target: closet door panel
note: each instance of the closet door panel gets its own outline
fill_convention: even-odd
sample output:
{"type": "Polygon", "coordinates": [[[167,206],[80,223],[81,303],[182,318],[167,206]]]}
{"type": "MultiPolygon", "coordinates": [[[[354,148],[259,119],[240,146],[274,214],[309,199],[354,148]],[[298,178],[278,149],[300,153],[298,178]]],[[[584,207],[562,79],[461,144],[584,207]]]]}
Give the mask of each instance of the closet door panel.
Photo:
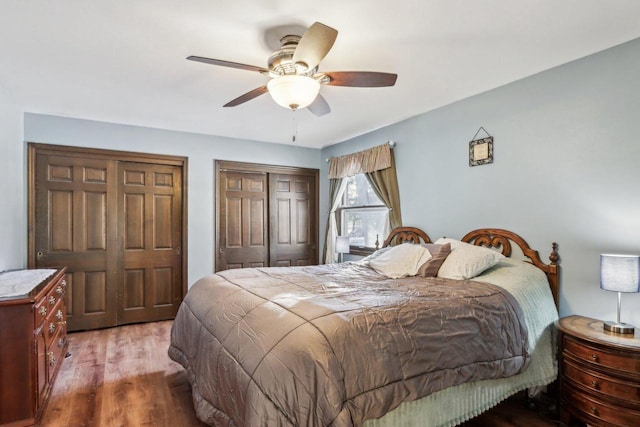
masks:
{"type": "Polygon", "coordinates": [[[118,189],[120,197],[119,216],[121,225],[124,229],[122,248],[122,261],[123,269],[120,282],[118,324],[174,318],[181,300],[182,279],[181,274],[181,229],[182,223],[181,168],[174,166],[127,162],[118,162],[118,189]]]}
{"type": "Polygon", "coordinates": [[[270,193],[270,266],[292,266],[313,265],[317,264],[316,187],[316,177],[309,175],[304,175],[269,173],[270,193]]]}
{"type": "Polygon", "coordinates": [[[34,236],[35,268],[67,266],[67,284],[66,302],[68,310],[67,322],[68,330],[78,330],[114,326],[116,322],[116,249],[115,244],[117,231],[115,210],[116,200],[113,191],[115,187],[115,162],[109,160],[39,153],[35,158],[34,198],[35,202],[35,231],[34,236]]]}
{"type": "Polygon", "coordinates": [[[266,174],[260,173],[250,173],[231,171],[220,171],[218,187],[218,213],[219,217],[217,254],[216,259],[216,271],[220,271],[233,268],[261,267],[268,266],[267,221],[267,216],[266,212],[268,199],[266,174]]]}

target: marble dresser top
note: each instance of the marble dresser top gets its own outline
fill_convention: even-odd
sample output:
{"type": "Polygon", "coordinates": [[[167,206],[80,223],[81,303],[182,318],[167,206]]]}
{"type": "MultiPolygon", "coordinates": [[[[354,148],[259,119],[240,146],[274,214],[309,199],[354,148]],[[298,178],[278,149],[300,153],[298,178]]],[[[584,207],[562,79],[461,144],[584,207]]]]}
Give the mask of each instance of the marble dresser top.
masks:
{"type": "Polygon", "coordinates": [[[57,269],[26,269],[24,270],[17,270],[7,271],[0,273],[0,298],[8,298],[28,295],[31,290],[47,278],[55,273],[57,269]]]}

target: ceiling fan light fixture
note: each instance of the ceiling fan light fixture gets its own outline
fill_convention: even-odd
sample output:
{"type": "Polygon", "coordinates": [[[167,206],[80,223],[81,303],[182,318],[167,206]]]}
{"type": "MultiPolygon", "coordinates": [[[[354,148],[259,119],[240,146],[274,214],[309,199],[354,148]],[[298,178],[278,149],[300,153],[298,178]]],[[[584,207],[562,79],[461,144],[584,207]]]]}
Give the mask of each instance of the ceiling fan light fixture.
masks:
{"type": "Polygon", "coordinates": [[[270,80],[267,85],[269,92],[276,103],[283,107],[294,110],[306,107],[312,103],[318,95],[320,87],[320,83],[313,78],[301,75],[285,75],[270,80]]]}
{"type": "Polygon", "coordinates": [[[195,56],[190,56],[186,59],[213,65],[257,72],[272,78],[267,84],[256,88],[228,102],[222,107],[235,107],[264,94],[268,91],[278,105],[293,110],[309,107],[309,111],[316,116],[322,116],[332,111],[323,95],[319,95],[320,85],[352,87],[384,87],[395,86],[397,74],[368,71],[348,71],[318,72],[319,64],[329,52],[335,42],[338,31],[317,21],[305,30],[302,36],[289,33],[280,39],[280,48],[269,57],[266,68],[218,59],[195,56]]]}

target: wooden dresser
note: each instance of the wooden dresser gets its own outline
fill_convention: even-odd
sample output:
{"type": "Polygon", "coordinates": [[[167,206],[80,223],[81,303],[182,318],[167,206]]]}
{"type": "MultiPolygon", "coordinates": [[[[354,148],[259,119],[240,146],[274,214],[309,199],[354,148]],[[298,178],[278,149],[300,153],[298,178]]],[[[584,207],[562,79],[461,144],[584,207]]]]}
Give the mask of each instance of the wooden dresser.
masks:
{"type": "Polygon", "coordinates": [[[58,371],[65,356],[68,344],[66,334],[66,311],[64,297],[66,289],[65,268],[45,270],[23,270],[0,273],[0,426],[32,426],[40,416],[58,371]]]}
{"type": "Polygon", "coordinates": [[[559,320],[558,325],[559,332],[560,390],[560,416],[563,423],[568,426],[575,420],[594,426],[640,426],[640,330],[636,328],[635,335],[622,335],[604,331],[602,321],[580,316],[569,316],[559,320]]]}

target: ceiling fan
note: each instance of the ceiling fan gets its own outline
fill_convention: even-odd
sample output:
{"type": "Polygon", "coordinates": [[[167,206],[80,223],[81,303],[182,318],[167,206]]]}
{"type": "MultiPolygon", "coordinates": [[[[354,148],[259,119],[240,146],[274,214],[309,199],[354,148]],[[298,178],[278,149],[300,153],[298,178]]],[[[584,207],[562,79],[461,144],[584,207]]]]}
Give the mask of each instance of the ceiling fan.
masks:
{"type": "Polygon", "coordinates": [[[317,21],[304,32],[303,36],[287,35],[280,39],[281,47],[268,58],[268,68],[266,68],[228,61],[197,56],[190,56],[186,59],[209,64],[258,72],[272,78],[269,82],[238,97],[223,106],[232,107],[242,104],[268,92],[279,105],[294,110],[307,107],[313,114],[320,116],[329,113],[331,110],[326,100],[319,93],[320,85],[359,87],[380,87],[393,86],[397,78],[396,74],[366,71],[318,72],[318,65],[331,49],[337,37],[338,31],[317,21]]]}

